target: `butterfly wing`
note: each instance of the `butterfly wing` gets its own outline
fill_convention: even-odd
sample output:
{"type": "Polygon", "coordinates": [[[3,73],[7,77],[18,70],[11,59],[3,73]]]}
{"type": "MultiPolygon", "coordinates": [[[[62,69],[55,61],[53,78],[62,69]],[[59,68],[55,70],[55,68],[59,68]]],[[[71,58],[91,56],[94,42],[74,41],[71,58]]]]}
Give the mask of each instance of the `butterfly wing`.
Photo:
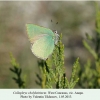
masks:
{"type": "Polygon", "coordinates": [[[34,55],[38,57],[39,58],[46,60],[48,57],[48,56],[52,54],[54,47],[54,38],[53,40],[52,36],[48,35],[46,35],[44,36],[39,39],[35,41],[31,48],[32,51],[34,55]]]}
{"type": "Polygon", "coordinates": [[[47,34],[51,36],[54,36],[54,32],[53,34],[52,30],[50,30],[50,29],[39,26],[32,24],[26,24],[28,37],[31,43],[34,43],[35,40],[37,40],[45,35],[47,35],[47,34]]]}

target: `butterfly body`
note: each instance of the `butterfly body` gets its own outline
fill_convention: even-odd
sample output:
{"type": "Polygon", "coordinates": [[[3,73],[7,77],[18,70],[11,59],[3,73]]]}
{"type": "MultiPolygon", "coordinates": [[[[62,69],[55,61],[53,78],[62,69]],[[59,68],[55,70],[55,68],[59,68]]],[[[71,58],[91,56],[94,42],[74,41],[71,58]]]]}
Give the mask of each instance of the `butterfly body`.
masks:
{"type": "Polygon", "coordinates": [[[34,55],[39,58],[46,60],[52,53],[54,49],[55,45],[56,44],[57,44],[58,39],[59,35],[55,33],[51,30],[50,29],[39,26],[32,24],[28,24],[26,25],[27,29],[27,32],[29,40],[31,43],[31,49],[34,55]]]}

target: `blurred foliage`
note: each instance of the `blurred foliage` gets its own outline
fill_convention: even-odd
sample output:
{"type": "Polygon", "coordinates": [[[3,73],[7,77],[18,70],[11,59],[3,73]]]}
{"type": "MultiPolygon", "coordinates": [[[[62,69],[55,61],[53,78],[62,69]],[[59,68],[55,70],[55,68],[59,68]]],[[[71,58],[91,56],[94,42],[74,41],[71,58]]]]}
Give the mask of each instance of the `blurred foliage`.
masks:
{"type": "Polygon", "coordinates": [[[61,88],[59,89],[64,88],[62,89],[67,88],[74,88],[79,79],[76,74],[77,72],[77,68],[79,67],[78,64],[78,62],[79,64],[78,59],[76,61],[74,65],[73,64],[73,69],[71,75],[70,81],[69,82],[66,76],[66,71],[64,65],[64,46],[61,41],[62,35],[61,35],[57,45],[56,46],[54,51],[52,55],[52,58],[48,58],[45,62],[44,60],[38,61],[38,64],[41,72],[41,76],[40,74],[37,74],[38,77],[37,77],[39,81],[35,81],[40,85],[41,85],[42,88],[57,88],[57,89],[61,88]]]}
{"type": "Polygon", "coordinates": [[[11,59],[11,63],[13,67],[13,69],[11,66],[10,71],[13,71],[11,72],[15,73],[16,77],[13,77],[13,80],[17,83],[19,88],[25,88],[25,80],[26,80],[24,76],[24,79],[21,78],[22,70],[19,66],[19,65],[16,61],[16,60],[13,56],[11,52],[10,54],[11,59]]]}
{"type": "Polygon", "coordinates": [[[86,49],[91,53],[94,58],[94,59],[93,61],[89,60],[88,60],[86,64],[85,64],[83,69],[80,69],[79,74],[80,78],[79,82],[79,86],[82,88],[100,88],[100,12],[97,2],[96,4],[96,19],[95,23],[96,21],[95,33],[93,37],[87,34],[89,33],[86,33],[86,36],[89,41],[91,41],[91,42],[94,46],[94,48],[89,45],[86,41],[87,40],[83,40],[83,43],[86,49]]]}

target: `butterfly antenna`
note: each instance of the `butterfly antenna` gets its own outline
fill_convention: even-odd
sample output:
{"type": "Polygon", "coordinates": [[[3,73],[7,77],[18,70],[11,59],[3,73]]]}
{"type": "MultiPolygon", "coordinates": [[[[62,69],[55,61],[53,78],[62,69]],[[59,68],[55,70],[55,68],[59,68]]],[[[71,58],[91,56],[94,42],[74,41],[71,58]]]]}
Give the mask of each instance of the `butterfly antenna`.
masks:
{"type": "MultiPolygon", "coordinates": [[[[51,22],[54,22],[52,20],[51,18],[51,22]]],[[[58,22],[55,23],[58,24],[58,22]]]]}
{"type": "Polygon", "coordinates": [[[55,23],[58,24],[58,22],[55,23]]]}

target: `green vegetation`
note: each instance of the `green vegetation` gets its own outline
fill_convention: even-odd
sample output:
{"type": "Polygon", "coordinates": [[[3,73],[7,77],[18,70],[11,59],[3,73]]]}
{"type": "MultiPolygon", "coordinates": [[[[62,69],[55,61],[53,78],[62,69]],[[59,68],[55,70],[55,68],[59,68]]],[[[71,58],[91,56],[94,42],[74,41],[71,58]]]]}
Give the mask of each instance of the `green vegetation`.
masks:
{"type": "Polygon", "coordinates": [[[11,63],[13,67],[9,69],[11,70],[9,71],[11,71],[17,76],[13,77],[13,80],[17,83],[19,88],[25,88],[25,78],[23,79],[21,78],[22,70],[19,66],[19,65],[16,61],[16,60],[10,52],[11,62],[11,63]]]}
{"type": "MultiPolygon", "coordinates": [[[[77,79],[76,74],[77,71],[76,70],[78,66],[78,58],[77,60],[73,66],[73,69],[72,74],[69,82],[66,76],[66,70],[64,66],[64,46],[61,41],[62,35],[60,37],[60,42],[59,40],[58,45],[56,45],[55,49],[52,55],[52,58],[45,60],[47,61],[43,61],[43,60],[38,62],[38,63],[42,76],[42,77],[38,79],[42,80],[40,82],[42,88],[57,88],[57,89],[61,88],[59,89],[64,88],[74,88],[74,87],[78,81],[78,77],[77,79]]],[[[39,76],[38,74],[37,76],[39,76]]]]}
{"type": "Polygon", "coordinates": [[[86,41],[87,40],[83,40],[83,43],[85,47],[92,55],[94,57],[93,62],[90,60],[88,60],[86,64],[85,64],[83,69],[80,69],[79,74],[80,78],[79,83],[78,85],[82,88],[100,88],[100,11],[98,6],[96,2],[96,4],[96,25],[94,37],[91,36],[86,33],[87,38],[94,46],[95,47],[91,47],[86,41]]]}

